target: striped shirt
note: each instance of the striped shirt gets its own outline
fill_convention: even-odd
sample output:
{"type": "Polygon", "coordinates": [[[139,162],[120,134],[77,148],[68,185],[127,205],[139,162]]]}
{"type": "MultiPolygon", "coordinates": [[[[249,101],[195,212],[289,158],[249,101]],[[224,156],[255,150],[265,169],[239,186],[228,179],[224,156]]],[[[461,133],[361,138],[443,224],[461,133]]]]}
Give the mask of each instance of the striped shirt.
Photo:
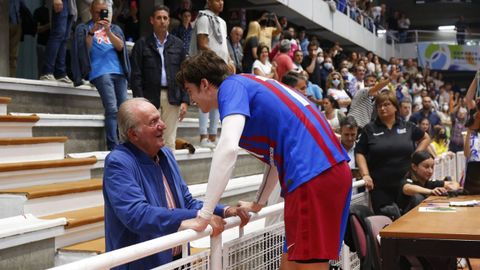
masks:
{"type": "Polygon", "coordinates": [[[314,105],[298,92],[274,80],[252,75],[243,74],[230,76],[219,87],[218,99],[220,116],[222,120],[228,115],[239,114],[246,116],[246,121],[239,145],[267,164],[275,165],[278,169],[284,192],[291,192],[302,184],[307,182],[338,163],[349,160],[348,155],[333,132],[323,115],[314,105]]]}
{"type": "MultiPolygon", "coordinates": [[[[169,184],[164,174],[162,175],[165,192],[167,204],[167,207],[170,209],[175,209],[176,207],[176,205],[173,193],[172,192],[169,184]]],[[[182,246],[177,246],[172,249],[173,257],[182,253],[182,246]]],[[[154,160],[157,165],[159,165],[159,158],[158,156],[159,155],[155,156],[154,160]]]]}
{"type": "Polygon", "coordinates": [[[365,88],[359,90],[353,98],[348,115],[353,117],[356,121],[359,127],[363,128],[366,125],[373,119],[374,109],[374,98],[369,95],[369,88],[365,88]]]}

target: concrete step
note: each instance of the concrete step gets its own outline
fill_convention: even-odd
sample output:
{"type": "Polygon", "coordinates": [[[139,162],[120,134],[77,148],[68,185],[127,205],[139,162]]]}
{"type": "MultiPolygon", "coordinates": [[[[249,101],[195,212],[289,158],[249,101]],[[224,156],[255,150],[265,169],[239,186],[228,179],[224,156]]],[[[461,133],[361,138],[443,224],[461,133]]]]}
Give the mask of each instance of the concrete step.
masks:
{"type": "Polygon", "coordinates": [[[0,138],[0,163],[27,162],[64,159],[64,143],[69,139],[66,137],[27,137],[25,138],[0,138]]]}
{"type": "Polygon", "coordinates": [[[66,229],[70,229],[84,225],[99,222],[103,222],[104,218],[104,208],[103,203],[102,205],[94,207],[78,209],[78,210],[67,211],[51,215],[44,216],[39,218],[46,219],[54,219],[63,217],[67,219],[67,223],[65,226],[66,229]]]}
{"type": "Polygon", "coordinates": [[[66,218],[67,222],[65,226],[65,231],[62,235],[56,236],[55,243],[56,248],[60,248],[78,243],[83,241],[87,241],[104,236],[104,208],[103,204],[92,207],[87,207],[80,209],[58,213],[41,217],[43,219],[49,219],[66,218]]]}
{"type": "Polygon", "coordinates": [[[40,185],[0,190],[0,209],[4,209],[10,207],[22,210],[20,214],[29,213],[38,216],[50,215],[67,211],[71,211],[89,207],[98,206],[103,204],[102,186],[102,179],[90,179],[86,180],[74,181],[70,182],[40,185]]]}
{"type": "MultiPolygon", "coordinates": [[[[84,152],[91,151],[106,150],[104,130],[104,116],[101,114],[52,114],[38,113],[39,121],[33,125],[33,136],[66,136],[70,139],[66,142],[65,149],[67,153],[84,152]]],[[[199,127],[198,118],[186,118],[181,122],[179,122],[177,133],[177,137],[184,139],[195,145],[199,145],[199,127]]],[[[17,116],[25,116],[29,113],[22,113],[12,112],[11,114],[17,116]]],[[[2,130],[0,130],[0,138],[2,135],[2,130]]],[[[10,133],[11,136],[15,136],[10,133]]]]}
{"type": "Polygon", "coordinates": [[[40,118],[38,116],[29,114],[19,115],[3,115],[2,116],[0,112],[0,138],[13,137],[32,137],[32,128],[35,124],[40,118]]]}
{"type": "Polygon", "coordinates": [[[102,238],[98,238],[93,240],[87,241],[72,245],[64,247],[59,249],[58,252],[83,252],[96,254],[100,254],[105,253],[105,239],[103,236],[102,238]]]}
{"type": "MultiPolygon", "coordinates": [[[[0,96],[11,97],[15,102],[8,105],[9,111],[29,113],[79,114],[104,114],[104,110],[98,92],[95,88],[86,85],[75,87],[64,83],[53,81],[44,81],[5,77],[0,77],[0,96]]],[[[196,106],[189,106],[186,117],[198,118],[198,110],[196,106]]],[[[127,90],[130,98],[132,96],[131,90],[127,90]]]]}
{"type": "MultiPolygon", "coordinates": [[[[201,148],[197,147],[195,154],[189,154],[187,149],[179,150],[175,150],[174,154],[180,167],[180,171],[185,181],[189,185],[190,185],[207,183],[213,154],[213,150],[205,148],[201,148]]],[[[232,178],[254,175],[263,173],[264,164],[244,150],[240,150],[238,156],[234,172],[233,173],[232,178]]],[[[94,156],[97,158],[97,162],[94,166],[93,176],[100,177],[103,173],[104,161],[109,152],[107,151],[97,151],[95,152],[75,153],[71,153],[66,156],[77,158],[81,158],[89,156],[94,156]]]]}
{"type": "Polygon", "coordinates": [[[0,115],[6,115],[7,111],[7,105],[11,102],[11,98],[7,97],[0,97],[0,115]]]}
{"type": "Polygon", "coordinates": [[[96,157],[88,157],[84,158],[66,158],[61,160],[25,162],[0,164],[0,189],[6,189],[30,186],[52,184],[62,182],[67,182],[87,179],[91,179],[91,170],[97,161],[96,157]]]}
{"type": "Polygon", "coordinates": [[[103,114],[103,109],[102,104],[97,90],[88,86],[74,87],[67,84],[54,81],[47,81],[33,80],[5,77],[0,77],[0,96],[7,96],[12,98],[15,102],[9,105],[9,110],[14,111],[32,113],[36,112],[47,113],[67,113],[80,114],[84,113],[91,114],[103,114]]]}
{"type": "Polygon", "coordinates": [[[32,215],[27,214],[8,218],[0,219],[0,269],[46,269],[54,266],[55,252],[54,245],[55,237],[62,234],[64,230],[65,219],[47,220],[42,220],[37,218],[32,215]]]}

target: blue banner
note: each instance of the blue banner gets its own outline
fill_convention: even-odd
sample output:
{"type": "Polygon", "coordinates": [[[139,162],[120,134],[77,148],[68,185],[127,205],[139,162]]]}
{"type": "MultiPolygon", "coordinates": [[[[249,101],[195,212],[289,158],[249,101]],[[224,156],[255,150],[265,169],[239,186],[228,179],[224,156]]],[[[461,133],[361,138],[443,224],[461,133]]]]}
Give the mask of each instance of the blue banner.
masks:
{"type": "Polygon", "coordinates": [[[429,43],[418,43],[418,55],[419,65],[424,68],[428,68],[434,70],[470,71],[475,71],[480,69],[480,46],[453,45],[429,43]]]}

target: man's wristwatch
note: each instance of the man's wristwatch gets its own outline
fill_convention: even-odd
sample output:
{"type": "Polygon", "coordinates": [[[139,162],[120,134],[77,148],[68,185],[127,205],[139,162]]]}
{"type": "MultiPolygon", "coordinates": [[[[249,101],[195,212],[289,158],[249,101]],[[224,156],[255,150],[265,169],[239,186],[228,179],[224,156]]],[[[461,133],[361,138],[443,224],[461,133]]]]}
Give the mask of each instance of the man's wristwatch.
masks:
{"type": "Polygon", "coordinates": [[[93,36],[94,36],[94,32],[88,31],[88,35],[93,36]]]}

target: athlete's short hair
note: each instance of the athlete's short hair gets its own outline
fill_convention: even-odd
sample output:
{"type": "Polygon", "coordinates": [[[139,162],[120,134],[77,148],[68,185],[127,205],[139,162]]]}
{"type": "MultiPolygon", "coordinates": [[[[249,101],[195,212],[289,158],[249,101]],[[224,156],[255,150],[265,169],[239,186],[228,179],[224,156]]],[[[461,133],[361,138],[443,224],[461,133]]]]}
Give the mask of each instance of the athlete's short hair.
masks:
{"type": "Polygon", "coordinates": [[[227,65],[223,59],[219,57],[216,53],[210,50],[202,50],[197,54],[193,56],[186,59],[182,64],[180,70],[176,75],[177,82],[182,86],[187,82],[192,83],[199,86],[202,79],[207,79],[209,82],[217,87],[229,76],[229,70],[227,65]]]}

